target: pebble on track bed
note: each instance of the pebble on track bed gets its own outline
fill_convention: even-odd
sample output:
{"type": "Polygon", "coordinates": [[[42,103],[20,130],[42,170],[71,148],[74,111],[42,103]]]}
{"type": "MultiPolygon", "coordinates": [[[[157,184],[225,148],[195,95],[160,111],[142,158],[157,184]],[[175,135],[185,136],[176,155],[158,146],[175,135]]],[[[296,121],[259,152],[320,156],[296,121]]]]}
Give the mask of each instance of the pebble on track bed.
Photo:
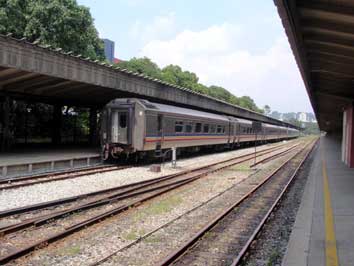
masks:
{"type": "Polygon", "coordinates": [[[313,161],[314,155],[317,151],[315,147],[315,149],[307,160],[282,200],[267,223],[253,246],[251,251],[241,266],[280,266],[283,258],[285,254],[292,228],[296,218],[297,212],[299,208],[309,172],[313,161]]]}
{"type": "MultiPolygon", "coordinates": [[[[40,184],[8,190],[0,190],[0,211],[58,199],[87,193],[95,191],[114,187],[158,177],[165,175],[208,164],[251,152],[255,149],[248,148],[246,149],[230,151],[221,153],[208,155],[192,158],[179,160],[177,164],[179,168],[175,169],[171,168],[170,163],[165,164],[160,173],[154,173],[150,171],[148,166],[135,167],[109,172],[96,174],[58,181],[40,184]]],[[[259,151],[280,144],[272,144],[264,145],[258,148],[259,151]]]]}
{"type": "MultiPolygon", "coordinates": [[[[78,233],[57,243],[52,245],[48,248],[40,250],[26,260],[21,260],[17,263],[28,265],[87,265],[131,243],[143,235],[176,218],[215,196],[230,188],[244,179],[252,173],[249,168],[241,166],[236,166],[235,172],[227,170],[202,178],[202,179],[171,192],[138,207],[130,210],[122,215],[118,215],[78,233]]],[[[162,239],[151,237],[147,241],[151,241],[151,245],[161,242],[162,239]]],[[[198,158],[198,167],[202,162],[206,162],[204,158],[198,158]]],[[[187,226],[184,231],[187,233],[191,226],[187,226]]],[[[195,168],[196,158],[193,158],[193,165],[195,168]]],[[[156,256],[159,252],[155,251],[156,256]]],[[[215,162],[215,158],[211,161],[215,162]]]]}

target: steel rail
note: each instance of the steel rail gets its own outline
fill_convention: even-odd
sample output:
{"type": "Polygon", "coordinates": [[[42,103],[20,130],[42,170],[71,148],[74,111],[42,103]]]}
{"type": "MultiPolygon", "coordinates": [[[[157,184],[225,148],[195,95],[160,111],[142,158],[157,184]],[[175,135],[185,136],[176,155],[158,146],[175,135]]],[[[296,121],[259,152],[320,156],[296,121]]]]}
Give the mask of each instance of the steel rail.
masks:
{"type": "Polygon", "coordinates": [[[317,139],[310,149],[303,158],[300,163],[279,195],[276,200],[263,218],[246,243],[238,255],[233,261],[231,265],[231,266],[235,266],[239,265],[247,253],[250,248],[252,243],[256,238],[259,234],[266,223],[271,214],[279,203],[290,186],[297,175],[299,171],[316,145],[317,145],[318,139],[317,139]]]}
{"type": "Polygon", "coordinates": [[[234,203],[234,204],[218,215],[215,218],[199,231],[195,235],[179,248],[171,254],[160,263],[157,265],[163,266],[170,265],[186,252],[189,248],[193,246],[201,237],[205,235],[205,233],[209,231],[221,220],[242,203],[261,187],[273,176],[278,172],[293,159],[303,151],[307,146],[307,144],[304,148],[297,152],[288,159],[277,168],[264,178],[263,181],[253,188],[240,199],[234,203]]]}
{"type": "MultiPolygon", "coordinates": [[[[79,230],[83,229],[92,224],[97,223],[107,218],[120,213],[128,209],[139,205],[146,201],[156,197],[169,191],[173,190],[186,184],[194,181],[199,178],[208,174],[234,165],[253,158],[247,158],[243,160],[228,164],[216,169],[210,169],[210,171],[200,173],[193,177],[188,178],[184,180],[177,181],[176,184],[170,184],[165,188],[152,194],[131,202],[131,203],[122,205],[114,208],[108,211],[66,228],[61,232],[57,233],[46,238],[14,251],[0,258],[0,263],[6,263],[20,257],[48,244],[54,242],[67,236],[79,230]]],[[[214,163],[211,165],[221,164],[225,162],[214,163]]],[[[210,168],[209,165],[203,168],[210,168]]],[[[225,160],[230,161],[232,160],[225,160]]]]}
{"type": "MultiPolygon", "coordinates": [[[[295,145],[289,149],[281,152],[275,155],[276,156],[280,156],[286,154],[290,152],[294,149],[300,145],[300,143],[296,145],[295,145]]],[[[261,160],[256,162],[249,166],[252,168],[257,165],[267,162],[269,159],[270,158],[265,158],[261,160]]]]}
{"type": "MultiPolygon", "coordinates": [[[[82,168],[50,173],[46,173],[42,174],[17,177],[4,179],[0,179],[0,190],[13,189],[21,187],[33,185],[37,184],[74,178],[82,176],[87,175],[112,171],[117,170],[124,169],[133,166],[126,166],[104,165],[98,165],[100,166],[88,167],[82,168]],[[32,180],[38,180],[32,182],[20,184],[15,184],[21,182],[29,181],[32,180]],[[85,173],[80,174],[82,172],[89,172],[85,173]],[[94,173],[90,173],[91,170],[94,173]],[[76,175],[70,175],[74,173],[76,175]],[[103,169],[100,171],[101,167],[103,169]],[[59,177],[63,175],[63,177],[59,177]]],[[[276,147],[281,146],[280,144],[276,147]]]]}
{"type": "MultiPolygon", "coordinates": [[[[168,181],[177,177],[192,173],[197,172],[197,175],[188,178],[192,179],[199,178],[213,172],[218,171],[227,167],[244,162],[248,160],[253,159],[254,158],[247,158],[240,161],[237,161],[225,166],[214,169],[208,169],[209,165],[199,170],[180,175],[175,175],[166,179],[162,178],[158,180],[154,180],[151,182],[147,182],[143,184],[138,187],[131,188],[125,191],[116,193],[112,195],[106,196],[71,208],[32,218],[19,223],[0,228],[0,235],[3,235],[18,231],[25,228],[32,226],[38,226],[43,224],[50,220],[57,219],[66,216],[75,212],[83,211],[89,209],[98,207],[103,205],[110,204],[117,201],[151,192],[181,182],[180,180],[174,181],[174,182],[161,185],[151,188],[143,189],[152,185],[159,184],[167,180],[168,181]],[[203,172],[198,174],[200,170],[206,170],[203,172]]],[[[277,157],[278,153],[266,158],[277,157]]],[[[291,148],[286,150],[291,150],[292,146],[291,148]]]]}
{"type": "Polygon", "coordinates": [[[18,188],[28,186],[45,183],[56,181],[64,180],[83,176],[88,175],[107,172],[124,169],[130,167],[124,166],[100,166],[100,167],[80,169],[76,170],[72,170],[64,172],[57,172],[57,173],[34,176],[28,176],[19,178],[0,180],[0,190],[4,191],[5,190],[18,188]],[[27,182],[26,181],[34,180],[31,182],[27,182]],[[27,183],[19,183],[21,182],[25,182],[27,183]]]}
{"type": "Polygon", "coordinates": [[[195,180],[195,178],[193,178],[180,183],[153,194],[132,202],[126,205],[122,205],[111,210],[90,218],[84,221],[71,226],[67,228],[63,231],[36,242],[25,247],[14,251],[0,258],[0,264],[7,263],[22,256],[34,251],[39,248],[46,246],[50,243],[54,242],[63,238],[80,230],[84,229],[88,226],[92,225],[112,216],[116,215],[125,211],[131,208],[139,205],[146,201],[156,197],[170,191],[182,186],[195,180]]]}
{"type": "MultiPolygon", "coordinates": [[[[59,205],[66,203],[72,202],[89,197],[97,195],[111,192],[136,186],[160,180],[165,179],[173,178],[180,175],[189,173],[205,168],[204,166],[199,167],[173,174],[151,179],[132,183],[125,185],[101,190],[83,194],[77,196],[73,196],[51,201],[20,207],[7,210],[3,211],[0,211],[0,218],[2,218],[17,214],[19,214],[31,211],[38,210],[59,205]]],[[[254,151],[246,154],[228,159],[208,165],[211,167],[218,164],[223,163],[234,160],[243,158],[254,155],[254,151]]],[[[287,144],[283,145],[279,145],[275,147],[268,148],[257,152],[257,156],[263,156],[264,152],[275,151],[284,148],[287,144]]]]}

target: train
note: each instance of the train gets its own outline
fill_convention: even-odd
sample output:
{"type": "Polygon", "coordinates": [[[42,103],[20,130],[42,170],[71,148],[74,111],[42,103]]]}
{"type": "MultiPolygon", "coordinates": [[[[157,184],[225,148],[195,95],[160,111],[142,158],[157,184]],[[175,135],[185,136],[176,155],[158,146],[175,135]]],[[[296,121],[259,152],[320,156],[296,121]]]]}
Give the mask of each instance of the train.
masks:
{"type": "Polygon", "coordinates": [[[103,108],[101,115],[101,130],[100,134],[104,157],[104,159],[135,155],[136,157],[152,156],[156,157],[163,156],[164,152],[173,148],[180,150],[197,151],[203,148],[234,148],[246,144],[257,142],[262,143],[289,139],[299,137],[299,132],[297,129],[253,121],[239,118],[170,105],[152,102],[144,99],[132,98],[119,98],[111,101],[103,108]]]}

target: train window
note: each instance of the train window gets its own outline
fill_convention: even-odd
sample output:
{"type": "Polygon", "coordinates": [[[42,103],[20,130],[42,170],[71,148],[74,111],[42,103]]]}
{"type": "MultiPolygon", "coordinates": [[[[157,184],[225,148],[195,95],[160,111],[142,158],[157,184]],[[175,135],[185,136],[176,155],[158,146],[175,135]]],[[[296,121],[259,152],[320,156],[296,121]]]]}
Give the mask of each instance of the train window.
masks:
{"type": "Polygon", "coordinates": [[[126,128],[127,126],[127,113],[125,112],[119,112],[119,127],[122,128],[126,128]]]}
{"type": "Polygon", "coordinates": [[[203,133],[208,133],[209,131],[209,124],[204,124],[203,129],[203,133]]]}
{"type": "Polygon", "coordinates": [[[196,133],[200,133],[202,128],[202,124],[200,123],[196,123],[195,131],[196,133]]]}
{"type": "Polygon", "coordinates": [[[215,133],[216,131],[216,125],[212,124],[211,126],[210,124],[210,133],[215,133]]]}
{"type": "Polygon", "coordinates": [[[225,126],[222,126],[222,133],[225,133],[225,126]]]}
{"type": "Polygon", "coordinates": [[[221,125],[218,125],[217,128],[217,133],[222,133],[223,129],[221,125]]]}
{"type": "Polygon", "coordinates": [[[178,133],[183,132],[183,122],[181,121],[176,121],[175,124],[175,132],[178,133]]]}
{"type": "Polygon", "coordinates": [[[186,124],[185,127],[185,132],[187,133],[191,133],[193,130],[192,124],[188,123],[190,124],[186,124]]]}

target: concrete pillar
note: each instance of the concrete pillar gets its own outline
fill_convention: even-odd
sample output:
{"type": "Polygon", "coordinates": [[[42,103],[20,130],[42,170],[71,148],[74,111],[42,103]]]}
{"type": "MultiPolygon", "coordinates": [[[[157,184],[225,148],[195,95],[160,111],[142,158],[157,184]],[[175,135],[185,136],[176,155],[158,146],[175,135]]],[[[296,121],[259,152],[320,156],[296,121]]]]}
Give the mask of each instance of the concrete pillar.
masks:
{"type": "Polygon", "coordinates": [[[8,150],[10,146],[11,142],[10,120],[10,98],[6,96],[3,101],[2,104],[1,108],[2,118],[2,132],[1,141],[0,146],[1,144],[1,150],[8,150]]]}
{"type": "Polygon", "coordinates": [[[60,144],[61,142],[61,136],[62,118],[62,106],[60,105],[54,105],[53,111],[52,130],[52,143],[55,144],[60,144]]]}
{"type": "Polygon", "coordinates": [[[97,128],[97,109],[93,108],[90,108],[89,119],[89,143],[92,145],[97,145],[99,142],[97,128]]]}
{"type": "Polygon", "coordinates": [[[342,147],[342,158],[348,167],[354,168],[354,108],[353,104],[349,106],[344,110],[343,119],[343,137],[342,142],[343,140],[342,147]]]}
{"type": "Polygon", "coordinates": [[[347,113],[345,109],[343,113],[342,130],[342,143],[341,148],[342,154],[341,158],[343,162],[346,162],[347,155],[347,151],[349,150],[346,149],[347,143],[347,113]]]}

